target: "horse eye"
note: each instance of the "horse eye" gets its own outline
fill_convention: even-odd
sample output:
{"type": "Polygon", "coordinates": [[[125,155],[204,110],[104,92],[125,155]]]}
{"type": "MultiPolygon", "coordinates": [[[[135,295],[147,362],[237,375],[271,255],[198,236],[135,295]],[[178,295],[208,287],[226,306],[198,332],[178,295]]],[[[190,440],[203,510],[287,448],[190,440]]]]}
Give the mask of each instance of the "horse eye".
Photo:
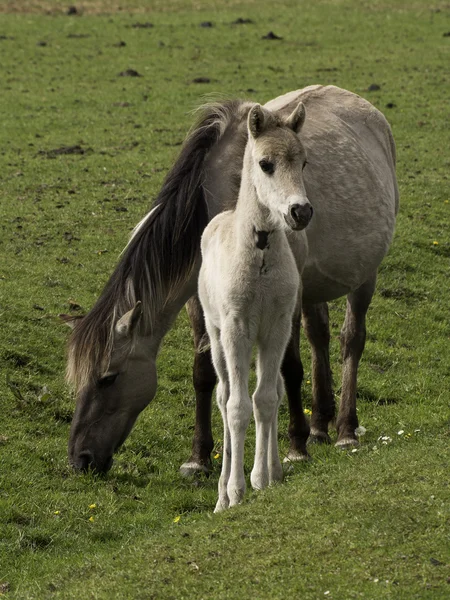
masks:
{"type": "Polygon", "coordinates": [[[112,385],[116,380],[118,376],[118,372],[117,374],[112,374],[99,379],[98,383],[99,387],[104,388],[106,388],[112,385]]]}
{"type": "Polygon", "coordinates": [[[264,159],[262,159],[259,163],[260,166],[263,172],[269,174],[273,174],[275,168],[274,163],[264,159]]]}

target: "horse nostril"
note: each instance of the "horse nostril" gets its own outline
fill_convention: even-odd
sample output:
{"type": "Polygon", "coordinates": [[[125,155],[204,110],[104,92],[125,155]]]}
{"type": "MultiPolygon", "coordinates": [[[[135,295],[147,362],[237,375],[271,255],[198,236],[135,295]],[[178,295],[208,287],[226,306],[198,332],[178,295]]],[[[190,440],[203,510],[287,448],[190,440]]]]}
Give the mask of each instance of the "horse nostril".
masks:
{"type": "Polygon", "coordinates": [[[294,204],[293,206],[292,204],[290,211],[291,215],[294,220],[297,220],[297,215],[300,208],[300,205],[298,204],[294,204]]]}
{"type": "Polygon", "coordinates": [[[313,212],[312,206],[308,203],[306,204],[295,204],[291,206],[290,212],[293,219],[298,223],[303,222],[309,222],[312,216],[313,212]]]}

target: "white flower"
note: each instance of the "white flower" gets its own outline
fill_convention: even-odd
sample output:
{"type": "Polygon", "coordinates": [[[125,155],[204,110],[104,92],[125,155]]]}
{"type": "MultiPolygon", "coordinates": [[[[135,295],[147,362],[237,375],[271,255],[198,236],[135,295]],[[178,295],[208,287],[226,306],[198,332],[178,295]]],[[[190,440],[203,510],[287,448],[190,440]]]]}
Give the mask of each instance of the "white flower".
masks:
{"type": "Polygon", "coordinates": [[[378,441],[382,441],[383,444],[386,444],[391,442],[392,440],[392,438],[388,436],[380,436],[378,439],[378,441]]]}
{"type": "Polygon", "coordinates": [[[396,433],[399,435],[403,435],[404,434],[404,430],[400,430],[396,433]]]}
{"type": "Polygon", "coordinates": [[[358,436],[363,436],[365,435],[367,431],[366,428],[360,425],[355,430],[355,434],[358,436]]]}

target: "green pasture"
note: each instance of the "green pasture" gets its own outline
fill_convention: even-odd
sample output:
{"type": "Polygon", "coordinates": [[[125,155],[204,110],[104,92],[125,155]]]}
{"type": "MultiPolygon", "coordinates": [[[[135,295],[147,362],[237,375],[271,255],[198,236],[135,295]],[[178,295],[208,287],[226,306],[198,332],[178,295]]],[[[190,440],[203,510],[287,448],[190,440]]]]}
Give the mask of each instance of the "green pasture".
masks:
{"type": "MultiPolygon", "coordinates": [[[[450,320],[450,7],[448,2],[343,0],[269,2],[92,0],[76,3],[77,14],[66,14],[70,3],[53,0],[0,1],[0,596],[13,599],[46,598],[206,599],[442,599],[450,597],[450,320]],[[378,290],[368,314],[368,338],[359,376],[359,421],[367,430],[358,451],[343,452],[331,447],[311,447],[312,463],[287,468],[285,483],[260,493],[248,492],[242,507],[213,515],[221,460],[221,422],[214,410],[215,470],[209,479],[183,480],[177,469],[189,457],[194,417],[194,395],[191,383],[192,339],[184,311],[165,340],[159,359],[159,393],[138,422],[106,478],[75,474],[68,468],[66,450],[74,399],[64,380],[66,327],[59,323],[58,313],[82,314],[94,304],[133,228],[152,204],[192,122],[191,112],[207,95],[248,98],[260,102],[313,83],[334,84],[363,95],[387,115],[396,138],[401,206],[394,243],[379,272],[378,290]],[[270,32],[283,39],[262,39],[270,32]]],[[[340,370],[338,338],[346,304],[344,299],[331,303],[332,362],[338,398],[340,370]]],[[[282,453],[287,452],[287,408],[281,407],[279,442],[282,453]]],[[[302,346],[305,369],[304,398],[310,408],[309,348],[302,346]]],[[[245,469],[250,473],[254,438],[250,428],[245,469]]]]}

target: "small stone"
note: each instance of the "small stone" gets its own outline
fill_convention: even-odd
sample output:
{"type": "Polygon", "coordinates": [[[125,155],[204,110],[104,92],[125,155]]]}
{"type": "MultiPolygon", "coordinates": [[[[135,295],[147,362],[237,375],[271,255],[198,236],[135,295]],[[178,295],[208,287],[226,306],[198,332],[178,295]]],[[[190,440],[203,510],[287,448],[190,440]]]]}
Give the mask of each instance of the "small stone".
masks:
{"type": "Polygon", "coordinates": [[[266,36],[262,36],[262,39],[273,40],[282,40],[283,38],[277,35],[272,31],[268,31],[270,32],[265,35],[266,36]]]}
{"type": "Polygon", "coordinates": [[[236,20],[232,22],[232,25],[251,24],[255,23],[250,19],[246,18],[237,18],[236,20]]]}
{"type": "Polygon", "coordinates": [[[136,22],[138,23],[135,23],[130,27],[135,28],[139,28],[146,29],[153,28],[154,26],[153,24],[149,22],[142,23],[136,22]]]}
{"type": "Polygon", "coordinates": [[[133,69],[128,69],[119,73],[119,76],[126,77],[142,77],[142,75],[135,70],[133,69]]]}

